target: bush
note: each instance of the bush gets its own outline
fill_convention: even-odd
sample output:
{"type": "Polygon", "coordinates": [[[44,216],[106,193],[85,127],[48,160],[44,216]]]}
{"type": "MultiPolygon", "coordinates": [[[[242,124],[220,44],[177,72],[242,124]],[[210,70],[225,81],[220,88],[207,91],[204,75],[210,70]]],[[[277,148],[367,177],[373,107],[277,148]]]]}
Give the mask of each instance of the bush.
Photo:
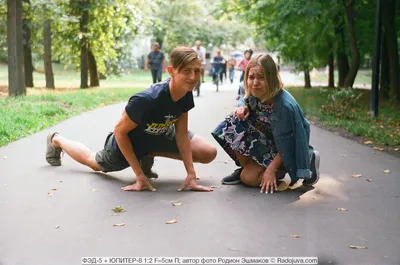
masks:
{"type": "Polygon", "coordinates": [[[328,94],[328,98],[325,105],[322,106],[322,113],[329,115],[334,116],[341,119],[355,119],[355,107],[359,104],[359,100],[363,93],[358,93],[352,89],[342,89],[328,94]]]}

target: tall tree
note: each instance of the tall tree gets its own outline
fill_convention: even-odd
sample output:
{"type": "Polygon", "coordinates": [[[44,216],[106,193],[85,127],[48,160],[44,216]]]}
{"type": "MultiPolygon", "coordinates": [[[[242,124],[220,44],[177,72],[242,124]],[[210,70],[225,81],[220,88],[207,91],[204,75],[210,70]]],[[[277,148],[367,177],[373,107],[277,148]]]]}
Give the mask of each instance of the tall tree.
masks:
{"type": "Polygon", "coordinates": [[[349,37],[351,53],[351,62],[349,71],[344,83],[344,87],[353,87],[353,85],[359,69],[361,60],[360,57],[360,53],[358,48],[357,41],[355,21],[355,12],[356,14],[355,5],[355,0],[348,0],[344,1],[346,12],[347,21],[349,37]]]}
{"type": "Polygon", "coordinates": [[[55,87],[54,81],[54,77],[52,65],[52,34],[51,25],[52,21],[50,17],[51,10],[47,9],[46,4],[44,6],[44,10],[45,18],[43,35],[44,39],[44,66],[46,82],[46,88],[54,89],[55,87]]]}
{"type": "Polygon", "coordinates": [[[7,32],[8,54],[8,68],[9,90],[9,95],[12,96],[26,95],[26,88],[24,83],[23,60],[23,39],[22,26],[23,28],[22,19],[22,0],[7,0],[7,32]]]}
{"type": "Polygon", "coordinates": [[[391,97],[396,98],[400,102],[400,96],[399,63],[398,44],[396,28],[396,0],[382,0],[382,13],[385,14],[382,18],[382,22],[384,29],[384,35],[387,53],[389,61],[389,71],[390,93],[391,97]]]}
{"type": "Polygon", "coordinates": [[[336,59],[338,70],[338,86],[340,87],[344,87],[345,80],[350,68],[346,51],[345,26],[344,19],[343,15],[339,9],[338,11],[333,18],[334,30],[337,41],[336,40],[337,45],[336,52],[336,59]]]}
{"type": "Polygon", "coordinates": [[[88,88],[88,45],[87,34],[88,30],[89,12],[89,8],[90,0],[80,0],[79,4],[81,9],[80,28],[80,63],[81,77],[81,81],[80,88],[88,88]]]}
{"type": "Polygon", "coordinates": [[[97,70],[97,64],[94,56],[91,50],[89,48],[88,53],[88,65],[90,76],[90,87],[96,87],[100,85],[100,83],[99,78],[100,78],[99,74],[97,70]]]}
{"type": "Polygon", "coordinates": [[[33,78],[33,74],[34,68],[32,59],[31,38],[31,19],[30,17],[32,13],[30,11],[30,0],[23,0],[25,8],[23,18],[23,32],[24,40],[23,45],[24,43],[24,62],[25,82],[25,86],[28,87],[34,87],[33,78]]]}

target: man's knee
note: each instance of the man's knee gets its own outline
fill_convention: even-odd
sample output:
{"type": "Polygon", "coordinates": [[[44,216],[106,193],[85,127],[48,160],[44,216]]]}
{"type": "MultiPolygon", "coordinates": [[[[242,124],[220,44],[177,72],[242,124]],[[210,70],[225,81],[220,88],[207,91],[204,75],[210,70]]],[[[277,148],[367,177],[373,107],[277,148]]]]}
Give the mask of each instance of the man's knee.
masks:
{"type": "Polygon", "coordinates": [[[207,164],[211,162],[215,159],[217,154],[217,150],[216,147],[212,146],[210,146],[205,149],[203,149],[198,159],[200,163],[207,164]]]}

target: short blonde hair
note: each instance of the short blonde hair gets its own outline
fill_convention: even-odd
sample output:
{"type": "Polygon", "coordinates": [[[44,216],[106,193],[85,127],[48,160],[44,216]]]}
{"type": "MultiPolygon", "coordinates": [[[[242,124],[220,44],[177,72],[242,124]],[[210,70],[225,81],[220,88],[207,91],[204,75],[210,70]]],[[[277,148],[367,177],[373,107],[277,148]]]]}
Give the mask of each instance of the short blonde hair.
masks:
{"type": "Polygon", "coordinates": [[[261,67],[264,74],[264,78],[266,79],[267,92],[265,97],[260,99],[262,103],[271,99],[277,95],[281,91],[283,87],[283,83],[282,82],[275,63],[271,56],[267,54],[261,54],[252,58],[249,62],[246,68],[245,73],[244,80],[245,94],[245,98],[251,96],[251,92],[249,91],[247,79],[248,79],[249,73],[250,68],[257,66],[261,67]]]}
{"type": "Polygon", "coordinates": [[[197,54],[191,47],[181,46],[176,48],[175,48],[172,52],[170,56],[170,63],[173,68],[178,70],[178,72],[187,65],[197,59],[198,59],[198,55],[197,54]]]}

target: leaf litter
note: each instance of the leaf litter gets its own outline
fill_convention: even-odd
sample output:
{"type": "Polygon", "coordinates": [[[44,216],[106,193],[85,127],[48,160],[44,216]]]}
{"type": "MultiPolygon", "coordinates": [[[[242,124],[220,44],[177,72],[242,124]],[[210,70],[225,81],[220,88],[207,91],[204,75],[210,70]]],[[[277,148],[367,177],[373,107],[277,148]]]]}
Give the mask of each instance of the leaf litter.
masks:
{"type": "Polygon", "coordinates": [[[178,221],[176,217],[172,218],[171,220],[167,221],[166,220],[166,224],[173,224],[178,222],[178,221]]]}
{"type": "Polygon", "coordinates": [[[173,202],[172,205],[175,206],[180,206],[184,203],[182,202],[173,202]]]}
{"type": "Polygon", "coordinates": [[[114,211],[116,213],[126,212],[126,211],[122,206],[118,206],[113,209],[111,210],[114,211]]]}
{"type": "Polygon", "coordinates": [[[354,249],[368,249],[368,247],[367,246],[353,245],[349,245],[349,248],[354,249]]]}

